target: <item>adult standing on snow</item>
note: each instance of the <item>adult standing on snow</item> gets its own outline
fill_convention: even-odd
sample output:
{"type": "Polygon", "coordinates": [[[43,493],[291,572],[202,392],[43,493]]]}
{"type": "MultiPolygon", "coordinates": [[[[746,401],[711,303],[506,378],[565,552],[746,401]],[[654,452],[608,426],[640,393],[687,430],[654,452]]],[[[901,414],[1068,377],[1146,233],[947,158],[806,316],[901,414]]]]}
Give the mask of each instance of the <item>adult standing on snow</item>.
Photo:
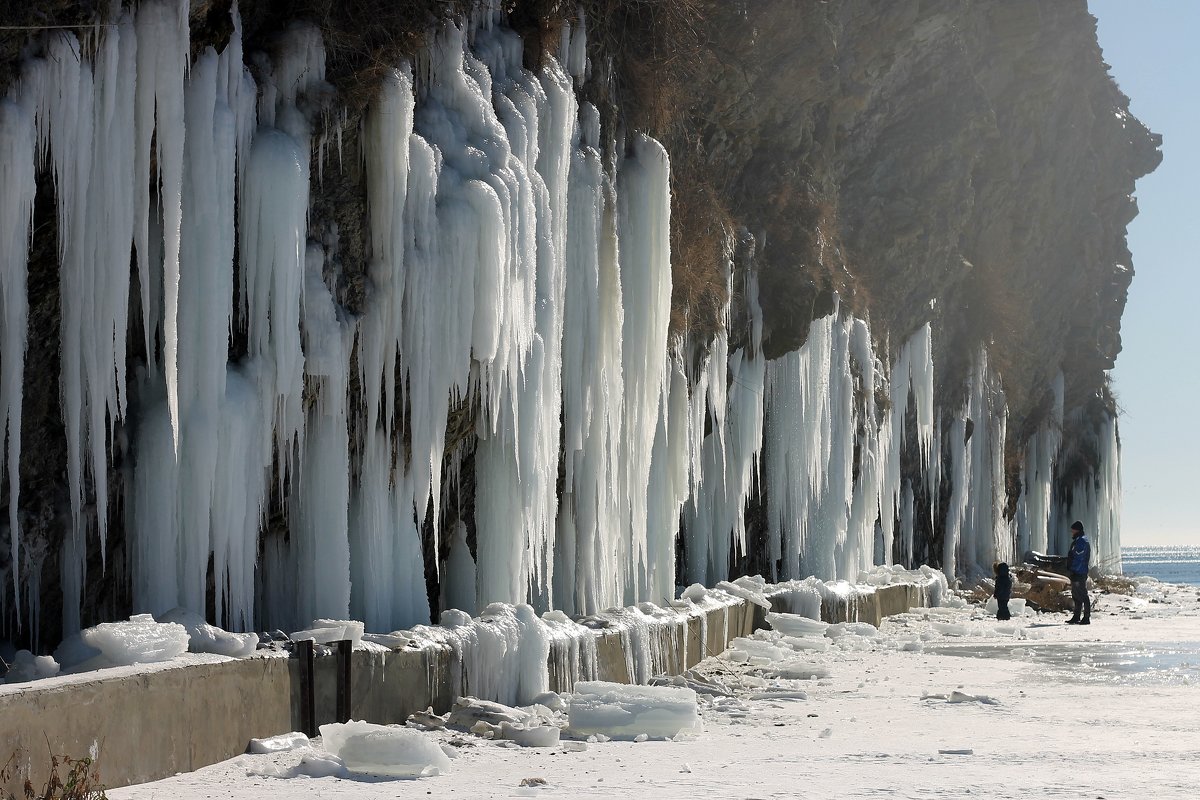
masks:
{"type": "Polygon", "coordinates": [[[1074,614],[1067,624],[1090,624],[1090,615],[1091,605],[1086,585],[1090,561],[1090,544],[1085,534],[1082,522],[1076,521],[1071,525],[1072,543],[1067,558],[1067,564],[1070,575],[1072,597],[1074,602],[1074,614]]]}

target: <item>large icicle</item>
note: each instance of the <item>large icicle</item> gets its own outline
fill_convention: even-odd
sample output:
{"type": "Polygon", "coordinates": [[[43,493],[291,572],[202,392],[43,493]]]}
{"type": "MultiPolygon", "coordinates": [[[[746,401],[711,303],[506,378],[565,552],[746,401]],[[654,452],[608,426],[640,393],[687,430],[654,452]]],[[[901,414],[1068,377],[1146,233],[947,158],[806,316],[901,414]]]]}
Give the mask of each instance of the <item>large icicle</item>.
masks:
{"type": "Polygon", "coordinates": [[[67,443],[67,470],[71,507],[71,527],[61,560],[64,591],[64,628],[70,632],[79,628],[79,600],[85,575],[87,531],[96,529],[104,557],[108,516],[108,431],[123,418],[125,407],[125,347],[128,307],[129,249],[134,227],[134,100],[136,43],[133,23],[126,15],[102,33],[93,63],[83,57],[77,39],[64,32],[51,37],[46,60],[28,66],[28,78],[42,90],[37,112],[42,151],[49,149],[57,197],[61,301],[61,392],[67,443]],[[94,513],[89,509],[87,477],[91,477],[94,513]]]}
{"type": "Polygon", "coordinates": [[[1057,552],[1066,553],[1071,539],[1070,526],[1074,520],[1082,521],[1092,547],[1091,568],[1101,574],[1120,574],[1122,570],[1120,546],[1121,481],[1119,432],[1116,416],[1106,412],[1103,418],[1088,435],[1092,440],[1098,462],[1091,474],[1081,478],[1071,487],[1059,487],[1061,492],[1069,488],[1069,495],[1059,496],[1054,532],[1057,552]]]}
{"type": "Polygon", "coordinates": [[[177,449],[180,434],[179,397],[177,381],[179,264],[185,127],[184,84],[190,50],[189,7],[187,0],[161,0],[143,5],[137,13],[136,93],[132,136],[127,140],[135,145],[134,159],[135,243],[137,252],[147,359],[152,370],[155,363],[155,335],[161,291],[163,322],[163,350],[168,402],[174,442],[177,449]],[[161,251],[149,242],[152,206],[149,177],[152,148],[157,169],[158,204],[163,216],[163,239],[161,251]],[[160,275],[154,254],[161,252],[162,264],[160,275]]]}
{"type": "Polygon", "coordinates": [[[888,561],[881,536],[877,543],[876,530],[886,488],[886,458],[892,437],[887,422],[881,424],[875,402],[879,371],[867,323],[836,311],[833,315],[812,321],[807,342],[802,348],[767,365],[767,459],[764,467],[769,505],[769,548],[781,561],[781,577],[794,579],[803,575],[854,580],[878,559],[888,561]]]}
{"type": "Polygon", "coordinates": [[[1012,537],[1009,523],[1004,517],[1006,498],[1004,455],[1007,418],[1007,406],[998,378],[989,366],[986,349],[980,347],[968,381],[966,405],[956,419],[949,440],[952,464],[952,490],[944,538],[943,571],[949,581],[961,576],[968,578],[991,573],[991,565],[997,559],[1007,561],[1012,558],[1012,537]]]}
{"type": "Polygon", "coordinates": [[[1051,386],[1052,402],[1049,417],[1026,444],[1026,454],[1021,473],[1022,495],[1019,508],[1020,518],[1016,556],[1021,557],[1029,550],[1046,553],[1049,547],[1049,527],[1051,523],[1054,472],[1062,437],[1064,391],[1064,376],[1060,370],[1051,386]]]}
{"type": "Polygon", "coordinates": [[[624,427],[619,486],[626,523],[622,526],[617,571],[622,583],[623,599],[626,604],[636,601],[637,573],[647,562],[648,539],[647,494],[654,442],[663,403],[668,401],[671,380],[667,351],[671,288],[670,243],[669,157],[660,143],[643,135],[636,135],[627,147],[627,153],[618,170],[617,197],[622,299],[624,310],[622,345],[624,381],[624,427]]]}
{"type": "Polygon", "coordinates": [[[317,399],[308,410],[306,429],[306,445],[300,456],[299,479],[293,498],[296,505],[291,528],[291,545],[296,566],[297,598],[291,609],[295,616],[291,623],[300,626],[315,618],[347,619],[350,611],[351,581],[349,533],[350,493],[350,460],[347,410],[350,361],[355,326],[340,310],[322,278],[325,254],[319,244],[307,247],[305,274],[304,313],[305,372],[317,387],[317,399]]]}
{"type": "MultiPolygon", "coordinates": [[[[479,563],[489,567],[478,572],[479,602],[516,602],[528,597],[544,608],[551,603],[554,521],[556,513],[561,391],[561,360],[563,328],[566,164],[571,131],[563,129],[575,115],[567,78],[552,61],[541,82],[521,67],[520,40],[509,31],[476,31],[474,47],[491,78],[492,102],[512,151],[501,164],[514,176],[516,193],[508,203],[507,244],[513,249],[509,265],[510,319],[502,324],[500,356],[508,349],[506,372],[522,371],[521,385],[495,397],[491,430],[482,430],[476,454],[476,520],[479,563]],[[511,351],[521,340],[526,323],[532,322],[533,330],[529,355],[511,351]],[[558,130],[541,135],[542,122],[558,125],[558,130]],[[532,269],[533,285],[526,287],[532,269]]],[[[482,305],[492,301],[477,296],[477,323],[482,305]]]]}
{"type": "MultiPolygon", "coordinates": [[[[19,623],[21,615],[19,546],[21,529],[19,517],[21,432],[24,369],[27,340],[28,301],[26,288],[28,255],[32,233],[32,216],[36,185],[34,168],[35,140],[33,120],[25,110],[10,100],[0,99],[0,411],[4,416],[0,434],[7,433],[6,458],[0,465],[0,479],[7,473],[9,485],[9,506],[8,529],[15,611],[19,623]]],[[[0,585],[0,598],[6,594],[5,588],[0,585]]]]}
{"type": "Polygon", "coordinates": [[[152,354],[140,394],[140,424],[136,430],[134,471],[127,521],[133,543],[134,606],[156,614],[180,606],[201,612],[207,606],[210,557],[218,623],[242,629],[253,624],[253,575],[257,534],[263,510],[269,449],[264,457],[264,426],[258,400],[248,392],[247,372],[230,370],[227,361],[233,313],[236,191],[253,113],[246,100],[254,98],[254,88],[242,66],[238,26],[221,55],[209,48],[198,56],[186,85],[183,108],[187,134],[183,149],[175,329],[181,338],[175,357],[174,383],[179,393],[172,408],[169,366],[157,375],[152,354]]]}
{"type": "MultiPolygon", "coordinates": [[[[763,437],[764,401],[766,362],[761,353],[761,310],[755,273],[747,272],[744,293],[749,323],[748,345],[726,358],[727,338],[724,332],[717,336],[708,359],[708,368],[695,392],[698,396],[704,387],[711,413],[712,434],[704,438],[698,457],[702,466],[692,468],[691,502],[686,509],[688,580],[711,586],[729,578],[728,569],[731,553],[746,554],[745,506],[754,484],[763,437]]],[[[704,429],[703,411],[692,422],[698,440],[704,429]]]]}
{"type": "Polygon", "coordinates": [[[613,532],[619,530],[622,499],[614,488],[618,482],[624,397],[622,363],[623,304],[619,265],[614,190],[600,160],[598,114],[593,106],[583,105],[570,167],[567,208],[565,315],[569,321],[563,336],[563,442],[565,481],[556,540],[555,597],[561,609],[588,614],[619,602],[620,592],[615,581],[617,553],[612,545],[613,532]]]}

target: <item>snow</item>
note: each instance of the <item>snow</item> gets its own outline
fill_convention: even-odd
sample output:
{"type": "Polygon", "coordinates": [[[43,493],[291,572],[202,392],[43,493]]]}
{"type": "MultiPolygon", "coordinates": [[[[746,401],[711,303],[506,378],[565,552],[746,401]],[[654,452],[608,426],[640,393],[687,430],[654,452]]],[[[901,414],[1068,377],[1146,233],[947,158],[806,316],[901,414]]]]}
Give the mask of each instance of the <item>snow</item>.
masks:
{"type": "MultiPolygon", "coordinates": [[[[510,797],[529,779],[545,780],[544,790],[567,796],[694,798],[698,795],[740,797],[804,796],[902,798],[995,794],[996,786],[1020,786],[1029,797],[1061,794],[1067,773],[1072,796],[1191,798],[1195,791],[1186,765],[1194,748],[1190,729],[1178,711],[1200,703],[1200,590],[1144,581],[1135,596],[1096,594],[1091,627],[1061,625],[1066,615],[1030,614],[1000,624],[981,607],[919,609],[884,620],[874,641],[851,633],[829,641],[828,650],[803,654],[806,660],[829,671],[825,677],[802,679],[770,675],[771,667],[710,657],[683,676],[660,679],[670,688],[692,688],[704,731],[665,739],[621,740],[598,734],[585,743],[564,738],[554,748],[520,748],[505,740],[436,727],[416,734],[456,752],[453,772],[410,784],[329,777],[281,781],[263,774],[303,775],[325,751],[315,749],[246,756],[147,785],[108,790],[113,800],[138,800],[166,796],[190,800],[217,795],[238,800],[263,800],[279,796],[339,798],[448,797],[510,797]],[[935,623],[962,625],[967,636],[945,637],[934,628],[935,623]],[[1080,747],[1086,749],[1086,769],[1080,769],[1080,747]]],[[[777,648],[783,634],[761,630],[754,637],[777,648]]]]}

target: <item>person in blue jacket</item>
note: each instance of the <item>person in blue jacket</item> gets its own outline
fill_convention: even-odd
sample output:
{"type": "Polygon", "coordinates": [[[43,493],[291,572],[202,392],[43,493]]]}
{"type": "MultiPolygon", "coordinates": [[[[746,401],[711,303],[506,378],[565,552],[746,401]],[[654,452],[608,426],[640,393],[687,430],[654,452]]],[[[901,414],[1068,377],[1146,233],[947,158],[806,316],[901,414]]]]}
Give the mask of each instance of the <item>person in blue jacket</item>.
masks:
{"type": "Polygon", "coordinates": [[[1074,602],[1074,613],[1068,624],[1090,625],[1091,604],[1086,585],[1090,562],[1090,544],[1085,534],[1082,522],[1076,521],[1071,525],[1072,543],[1067,558],[1067,565],[1070,576],[1072,598],[1074,602]]]}
{"type": "Polygon", "coordinates": [[[1012,580],[1007,563],[1000,562],[994,567],[995,577],[995,583],[994,596],[997,602],[997,619],[1002,621],[1011,619],[1008,604],[1011,598],[1012,588],[1012,580]]]}

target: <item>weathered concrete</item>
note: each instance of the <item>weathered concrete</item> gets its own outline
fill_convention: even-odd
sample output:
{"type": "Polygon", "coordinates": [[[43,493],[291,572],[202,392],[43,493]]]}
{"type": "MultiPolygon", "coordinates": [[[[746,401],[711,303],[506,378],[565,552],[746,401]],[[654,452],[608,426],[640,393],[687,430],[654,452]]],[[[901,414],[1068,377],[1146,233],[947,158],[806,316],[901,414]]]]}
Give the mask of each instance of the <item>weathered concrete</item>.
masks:
{"type": "MultiPolygon", "coordinates": [[[[386,652],[356,650],[352,655],[350,718],[381,724],[403,723],[410,714],[433,707],[436,713],[444,713],[450,709],[453,699],[450,677],[450,651],[446,648],[426,648],[419,650],[398,650],[386,652]]],[[[336,721],[337,658],[331,655],[315,658],[315,725],[336,721]]],[[[299,661],[290,658],[291,700],[291,730],[299,730],[300,721],[299,661]]]]}
{"type": "MultiPolygon", "coordinates": [[[[86,756],[94,746],[103,783],[112,786],[143,782],[212,764],[244,752],[249,739],[292,730],[289,698],[292,689],[287,658],[253,658],[225,662],[182,666],[134,675],[66,682],[47,688],[34,685],[0,693],[0,750],[5,756],[16,751],[35,786],[43,785],[48,775],[48,752],[77,758],[86,756]]],[[[21,794],[17,786],[11,785],[0,788],[21,794]]]]}
{"type": "Polygon", "coordinates": [[[596,641],[597,657],[597,680],[621,683],[630,683],[631,679],[625,654],[621,633],[617,631],[602,631],[597,633],[596,641]]]}
{"type": "Polygon", "coordinates": [[[918,604],[913,602],[913,598],[910,594],[910,586],[898,584],[889,586],[879,587],[876,592],[879,614],[881,618],[906,612],[912,607],[917,607],[918,604]]]}

